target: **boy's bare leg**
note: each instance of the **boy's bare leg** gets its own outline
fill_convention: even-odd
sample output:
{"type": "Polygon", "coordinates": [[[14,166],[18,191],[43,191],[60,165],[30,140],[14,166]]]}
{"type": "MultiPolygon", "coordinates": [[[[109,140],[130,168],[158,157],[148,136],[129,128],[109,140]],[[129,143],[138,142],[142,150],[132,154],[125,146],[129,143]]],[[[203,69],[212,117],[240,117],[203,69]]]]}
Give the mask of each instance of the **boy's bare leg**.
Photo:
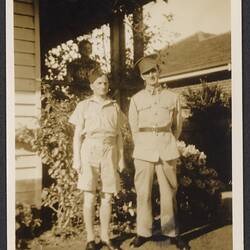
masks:
{"type": "Polygon", "coordinates": [[[112,209],[111,204],[112,194],[110,193],[103,193],[102,196],[101,200],[100,215],[101,233],[101,240],[105,242],[109,242],[110,238],[109,231],[111,216],[112,209]]]}
{"type": "Polygon", "coordinates": [[[95,240],[94,225],[95,204],[96,195],[95,192],[86,192],[85,190],[84,195],[84,205],[83,209],[85,226],[87,234],[87,242],[93,241],[95,240]]]}

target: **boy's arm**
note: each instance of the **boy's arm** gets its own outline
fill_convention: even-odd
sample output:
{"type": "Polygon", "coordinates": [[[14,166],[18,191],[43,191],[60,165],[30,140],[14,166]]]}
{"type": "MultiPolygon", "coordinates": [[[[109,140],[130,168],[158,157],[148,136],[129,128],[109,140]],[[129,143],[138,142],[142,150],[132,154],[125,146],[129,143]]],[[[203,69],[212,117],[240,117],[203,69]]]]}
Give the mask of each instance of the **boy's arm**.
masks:
{"type": "Polygon", "coordinates": [[[73,168],[75,168],[79,172],[81,169],[81,148],[84,126],[85,126],[84,113],[85,108],[84,103],[79,103],[76,107],[74,111],[71,115],[69,119],[69,122],[73,124],[74,124],[75,127],[73,139],[73,168]]]}
{"type": "Polygon", "coordinates": [[[81,153],[82,135],[82,131],[83,129],[81,125],[76,125],[75,128],[73,140],[73,168],[77,170],[79,173],[81,170],[81,153]]]}
{"type": "Polygon", "coordinates": [[[125,127],[127,123],[127,119],[125,115],[121,110],[119,106],[117,104],[118,116],[118,132],[117,139],[118,157],[118,169],[120,173],[125,169],[124,149],[124,146],[122,132],[122,127],[125,127]]]}

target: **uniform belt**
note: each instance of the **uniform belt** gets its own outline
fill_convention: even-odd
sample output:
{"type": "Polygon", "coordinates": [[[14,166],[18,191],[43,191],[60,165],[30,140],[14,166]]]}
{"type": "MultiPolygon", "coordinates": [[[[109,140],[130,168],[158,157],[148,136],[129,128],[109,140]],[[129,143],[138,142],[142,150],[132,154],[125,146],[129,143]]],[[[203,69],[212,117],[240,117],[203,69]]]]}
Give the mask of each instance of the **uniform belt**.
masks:
{"type": "Polygon", "coordinates": [[[139,128],[139,132],[153,132],[157,133],[160,132],[169,132],[171,131],[169,127],[165,126],[163,127],[145,127],[139,128]]]}

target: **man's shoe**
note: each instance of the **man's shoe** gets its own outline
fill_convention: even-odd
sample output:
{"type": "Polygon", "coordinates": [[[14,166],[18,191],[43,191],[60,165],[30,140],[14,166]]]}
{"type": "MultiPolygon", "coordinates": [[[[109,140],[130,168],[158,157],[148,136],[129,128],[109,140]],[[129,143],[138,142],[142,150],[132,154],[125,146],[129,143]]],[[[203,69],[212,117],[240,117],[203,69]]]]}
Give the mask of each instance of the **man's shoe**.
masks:
{"type": "Polygon", "coordinates": [[[86,246],[86,250],[96,250],[96,246],[95,241],[91,241],[89,242],[88,242],[86,246]]]}
{"type": "Polygon", "coordinates": [[[191,248],[186,241],[185,242],[182,238],[178,237],[174,237],[176,238],[171,238],[171,243],[175,244],[178,249],[183,250],[190,250],[191,248]]]}
{"type": "Polygon", "coordinates": [[[157,235],[153,235],[152,238],[153,241],[167,241],[171,242],[171,241],[170,237],[160,234],[155,234],[157,235]]]}
{"type": "Polygon", "coordinates": [[[144,244],[144,243],[150,239],[150,237],[145,237],[137,235],[132,241],[130,244],[130,246],[135,248],[139,247],[144,244]]]}
{"type": "Polygon", "coordinates": [[[120,248],[114,245],[115,244],[111,241],[106,242],[108,241],[101,241],[101,246],[104,247],[104,246],[109,250],[120,250],[120,248]]]}

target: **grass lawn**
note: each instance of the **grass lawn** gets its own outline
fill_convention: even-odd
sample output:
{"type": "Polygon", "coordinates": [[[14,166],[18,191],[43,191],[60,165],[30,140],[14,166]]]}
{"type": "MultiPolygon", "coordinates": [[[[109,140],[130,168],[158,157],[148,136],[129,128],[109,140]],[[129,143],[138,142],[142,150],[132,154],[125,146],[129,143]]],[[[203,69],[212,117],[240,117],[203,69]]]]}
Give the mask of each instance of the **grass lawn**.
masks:
{"type": "MultiPolygon", "coordinates": [[[[212,228],[210,227],[197,229],[183,236],[188,240],[192,250],[232,250],[232,225],[227,225],[219,228],[212,228]]],[[[38,239],[33,240],[30,246],[32,250],[85,250],[85,236],[79,237],[73,240],[65,240],[63,241],[59,239],[49,240],[50,235],[48,231],[38,239]]],[[[163,249],[174,250],[178,249],[173,245],[169,245],[171,244],[167,241],[156,241],[158,242],[149,241],[139,248],[137,249],[144,250],[161,250],[163,249]]],[[[130,249],[129,244],[131,240],[131,237],[127,239],[120,239],[121,249],[125,250],[130,249]]]]}

